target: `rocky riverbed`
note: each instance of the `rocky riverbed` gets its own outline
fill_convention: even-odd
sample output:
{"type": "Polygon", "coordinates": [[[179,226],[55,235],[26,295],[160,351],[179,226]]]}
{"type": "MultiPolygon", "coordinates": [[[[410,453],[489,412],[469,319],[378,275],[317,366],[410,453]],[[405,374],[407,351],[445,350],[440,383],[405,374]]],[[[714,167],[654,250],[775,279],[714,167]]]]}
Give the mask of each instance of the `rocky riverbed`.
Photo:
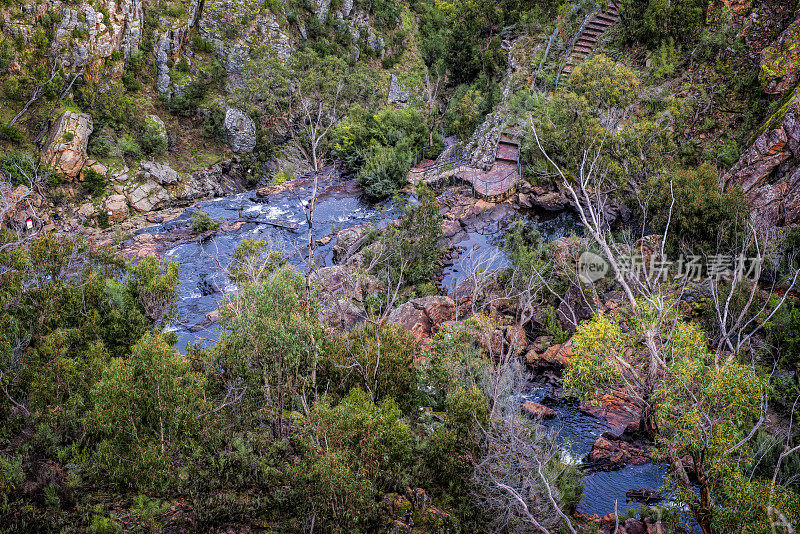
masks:
{"type": "MultiPolygon", "coordinates": [[[[224,272],[234,250],[244,239],[262,239],[284,254],[291,264],[303,268],[308,257],[306,208],[314,186],[312,178],[302,178],[286,184],[202,202],[176,215],[168,212],[169,220],[141,228],[122,247],[123,253],[134,260],[150,253],[177,261],[181,266],[177,322],[174,326],[182,352],[189,344],[212,345],[218,338],[218,310],[225,297],[237,288],[224,272]],[[188,227],[192,213],[201,209],[222,223],[219,232],[197,235],[188,227]]],[[[620,514],[640,505],[637,495],[656,496],[667,471],[665,466],[650,462],[650,443],[638,432],[641,411],[634,401],[620,394],[597,399],[597,403],[582,405],[565,397],[558,378],[572,355],[569,344],[555,345],[545,337],[529,342],[523,330],[508,327],[503,335],[507,342],[521,346],[534,378],[523,400],[530,415],[541,419],[543,425],[556,433],[567,461],[582,465],[585,471],[585,492],[577,510],[587,519],[600,520],[617,509],[620,514]]],[[[442,324],[460,318],[459,291],[480,257],[483,269],[500,269],[510,265],[502,250],[502,238],[517,220],[536,227],[542,239],[550,241],[581,230],[568,210],[550,211],[522,206],[518,197],[497,205],[472,198],[466,189],[451,188],[437,197],[447,249],[437,281],[442,295],[411,300],[394,311],[387,320],[404,326],[423,342],[442,324]]],[[[358,311],[346,298],[355,289],[348,286],[348,264],[361,245],[360,241],[370,228],[392,223],[400,210],[391,202],[372,206],[361,199],[361,192],[352,181],[330,172],[320,183],[312,233],[321,282],[329,291],[323,306],[347,328],[359,320],[358,311]]],[[[414,195],[408,192],[407,201],[414,202],[414,195]]]]}

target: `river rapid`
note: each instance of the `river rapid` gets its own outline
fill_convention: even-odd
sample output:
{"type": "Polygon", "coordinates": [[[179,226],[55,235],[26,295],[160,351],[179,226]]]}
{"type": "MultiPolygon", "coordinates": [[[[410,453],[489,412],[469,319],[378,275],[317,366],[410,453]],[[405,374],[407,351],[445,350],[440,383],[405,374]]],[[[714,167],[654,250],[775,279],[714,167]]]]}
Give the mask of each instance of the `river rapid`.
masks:
{"type": "MultiPolygon", "coordinates": [[[[302,268],[307,259],[308,225],[306,218],[307,204],[312,195],[314,184],[311,179],[299,179],[289,188],[281,189],[263,198],[252,191],[196,204],[175,219],[139,231],[154,234],[166,233],[187,225],[194,210],[204,210],[215,219],[224,221],[223,230],[202,241],[185,242],[167,250],[165,256],[179,263],[181,271],[178,293],[178,319],[173,329],[178,339],[178,349],[184,353],[190,344],[211,345],[219,338],[217,323],[206,320],[206,314],[218,309],[226,296],[238,288],[226,275],[225,270],[235,248],[244,240],[265,240],[273,249],[283,251],[289,263],[302,268]]],[[[369,222],[384,224],[398,216],[399,208],[391,201],[375,205],[365,202],[354,183],[333,174],[320,181],[318,199],[314,213],[312,237],[318,243],[314,260],[322,266],[332,265],[332,250],[336,240],[328,237],[343,229],[369,222]]],[[[587,514],[607,515],[617,508],[621,514],[632,507],[638,509],[640,504],[626,500],[626,490],[643,488],[658,490],[667,471],[666,467],[656,464],[628,465],[616,471],[586,471],[584,479],[585,489],[578,510],[587,514]]],[[[555,431],[567,461],[582,464],[596,439],[609,429],[605,422],[581,412],[575,402],[555,396],[551,387],[532,384],[525,394],[526,399],[541,403],[556,410],[557,416],[543,424],[555,431]]],[[[441,285],[445,291],[451,291],[464,279],[460,267],[468,255],[494,252],[490,269],[509,266],[500,244],[509,224],[488,224],[467,229],[455,244],[463,253],[444,269],[441,285]]],[[[521,217],[529,224],[536,225],[541,237],[549,241],[579,229],[569,212],[555,214],[522,213],[521,217]]]]}

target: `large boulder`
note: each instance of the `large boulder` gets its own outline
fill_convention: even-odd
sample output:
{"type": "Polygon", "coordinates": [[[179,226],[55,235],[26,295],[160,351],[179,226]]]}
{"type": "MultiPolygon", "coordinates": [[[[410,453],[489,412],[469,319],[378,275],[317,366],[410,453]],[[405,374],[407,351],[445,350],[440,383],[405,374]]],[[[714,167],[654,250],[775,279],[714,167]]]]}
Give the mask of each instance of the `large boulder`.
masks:
{"type": "Polygon", "coordinates": [[[144,213],[164,207],[170,202],[170,196],[166,189],[165,189],[157,183],[151,180],[147,180],[136,187],[126,195],[126,197],[131,207],[140,212],[144,213]]]}
{"type": "Polygon", "coordinates": [[[621,468],[629,464],[641,465],[651,461],[650,454],[652,447],[649,443],[641,440],[628,440],[606,432],[596,440],[586,459],[593,464],[596,469],[613,470],[621,468]]]}
{"type": "Polygon", "coordinates": [[[530,401],[525,401],[521,406],[523,412],[532,417],[538,419],[552,419],[556,417],[557,413],[553,409],[536,402],[530,401]]]}
{"type": "Polygon", "coordinates": [[[121,194],[115,194],[108,197],[105,201],[103,207],[108,214],[109,220],[115,222],[120,222],[126,220],[129,214],[129,210],[127,200],[125,196],[121,194]]]}
{"type": "Polygon", "coordinates": [[[224,124],[226,141],[231,150],[236,153],[243,153],[252,151],[256,145],[256,126],[252,119],[242,111],[236,108],[230,108],[225,112],[224,124]]]}
{"type": "Polygon", "coordinates": [[[93,120],[89,114],[72,112],[67,109],[51,128],[42,153],[42,159],[44,163],[54,168],[57,173],[73,179],[79,176],[88,158],[87,153],[88,140],[93,130],[93,120]]]}
{"type": "Polygon", "coordinates": [[[340,230],[336,235],[336,241],[332,248],[333,258],[334,263],[341,263],[346,262],[349,257],[358,252],[363,244],[365,244],[371,224],[363,224],[340,230]]]}
{"type": "Polygon", "coordinates": [[[408,107],[409,99],[409,92],[403,84],[398,81],[397,77],[393,74],[391,74],[390,83],[388,93],[388,102],[390,105],[394,105],[400,108],[404,108],[408,107]]]}
{"type": "Polygon", "coordinates": [[[141,163],[140,169],[138,174],[140,178],[146,181],[150,180],[160,185],[169,185],[177,183],[179,180],[179,174],[166,163],[159,163],[152,161],[146,161],[141,163]]]}
{"type": "Polygon", "coordinates": [[[580,411],[606,421],[611,429],[611,435],[619,436],[625,433],[634,433],[639,431],[644,408],[642,402],[621,392],[615,392],[599,395],[590,401],[580,405],[580,411]]]}
{"type": "Polygon", "coordinates": [[[541,372],[548,370],[561,370],[568,366],[573,353],[571,343],[569,342],[562,344],[558,344],[551,346],[540,353],[533,349],[526,354],[526,361],[536,371],[541,372]]]}
{"type": "Polygon", "coordinates": [[[455,319],[456,303],[448,296],[429,296],[410,300],[397,308],[388,316],[388,322],[399,325],[410,331],[418,341],[430,336],[440,324],[455,319]]]}

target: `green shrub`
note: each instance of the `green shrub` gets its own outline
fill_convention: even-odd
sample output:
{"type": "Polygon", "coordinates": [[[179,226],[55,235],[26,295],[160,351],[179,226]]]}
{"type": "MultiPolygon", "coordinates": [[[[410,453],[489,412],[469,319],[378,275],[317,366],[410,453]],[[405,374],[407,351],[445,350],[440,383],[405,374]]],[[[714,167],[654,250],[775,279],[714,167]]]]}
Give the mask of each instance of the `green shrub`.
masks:
{"type": "Polygon", "coordinates": [[[174,112],[180,115],[187,116],[194,114],[200,104],[205,97],[208,87],[201,80],[192,80],[184,88],[182,93],[173,95],[167,102],[168,107],[174,112]]]}
{"type": "Polygon", "coordinates": [[[222,140],[224,135],[224,119],[225,115],[224,111],[214,106],[203,118],[202,133],[204,137],[222,140]]]}
{"type": "Polygon", "coordinates": [[[659,46],[666,39],[673,38],[676,42],[689,43],[695,39],[702,29],[705,21],[706,9],[708,4],[706,0],[623,0],[620,11],[624,33],[628,40],[634,42],[640,42],[652,48],[659,46]]]}
{"type": "Polygon", "coordinates": [[[394,325],[373,326],[364,324],[351,330],[344,335],[332,339],[325,350],[327,375],[338,387],[330,393],[339,396],[343,396],[354,387],[367,388],[371,391],[372,398],[377,402],[391,398],[405,411],[412,409],[417,403],[416,387],[417,379],[414,358],[417,353],[417,348],[413,337],[405,330],[394,325]]]}
{"type": "Polygon", "coordinates": [[[390,254],[380,262],[379,275],[385,276],[385,268],[389,268],[391,280],[396,281],[401,279],[409,286],[430,282],[437,268],[442,251],[439,241],[442,235],[441,218],[435,196],[431,190],[423,187],[419,192],[419,203],[407,206],[397,225],[390,225],[381,237],[390,254]]]}
{"type": "Polygon", "coordinates": [[[63,133],[62,137],[64,141],[68,143],[72,141],[74,138],[74,133],[72,132],[68,131],[63,133]]]}
{"type": "Polygon", "coordinates": [[[152,124],[146,124],[141,132],[140,139],[140,146],[146,156],[153,157],[163,155],[167,149],[167,141],[162,135],[161,129],[152,124]]]}
{"type": "Polygon", "coordinates": [[[5,41],[0,42],[0,71],[5,71],[16,56],[11,46],[8,41],[4,40],[5,41]]]}
{"type": "Polygon", "coordinates": [[[195,52],[208,53],[212,53],[214,49],[211,41],[204,40],[199,34],[194,36],[192,43],[192,48],[195,52]]]}
{"type": "Polygon", "coordinates": [[[126,63],[126,67],[134,71],[139,71],[143,70],[146,66],[146,58],[144,52],[138,49],[130,52],[126,63]]]}
{"type": "Polygon", "coordinates": [[[21,130],[14,126],[9,126],[5,124],[0,124],[0,140],[7,141],[19,145],[23,144],[25,141],[25,137],[21,130]]]}
{"type": "MultiPolygon", "coordinates": [[[[418,150],[428,144],[428,133],[423,116],[418,110],[411,108],[403,110],[392,108],[386,108],[373,115],[360,106],[355,106],[346,119],[337,126],[333,133],[334,155],[350,169],[358,173],[357,180],[371,199],[380,199],[388,197],[404,185],[409,164],[418,150]]],[[[441,141],[437,135],[434,142],[441,141]]]]}
{"type": "Polygon", "coordinates": [[[187,73],[189,72],[190,68],[190,66],[188,60],[184,57],[183,57],[176,63],[175,68],[178,72],[187,73]]]}
{"type": "Polygon", "coordinates": [[[499,99],[498,86],[494,83],[487,84],[484,80],[480,80],[470,85],[462,85],[458,86],[448,104],[444,117],[444,125],[448,133],[454,134],[463,140],[467,140],[483,120],[486,114],[490,112],[499,99]]]}
{"type": "Polygon", "coordinates": [[[715,152],[715,157],[718,167],[723,171],[727,171],[737,163],[741,155],[742,150],[739,145],[735,140],[731,139],[718,147],[715,152]]]}
{"type": "Polygon", "coordinates": [[[410,160],[400,151],[392,147],[374,147],[367,155],[365,164],[357,176],[357,181],[364,189],[366,196],[373,200],[379,200],[389,197],[405,184],[410,160]]]}
{"type": "Polygon", "coordinates": [[[285,166],[280,169],[275,173],[274,180],[275,185],[281,185],[286,182],[294,179],[295,177],[294,169],[290,166],[285,166]]]}
{"type": "Polygon", "coordinates": [[[87,150],[90,155],[103,158],[115,155],[121,155],[117,146],[116,141],[109,129],[103,128],[98,132],[94,132],[90,137],[88,144],[87,150]]]}
{"type": "Polygon", "coordinates": [[[171,460],[174,454],[191,451],[194,436],[203,428],[198,416],[209,408],[203,397],[204,375],[191,369],[191,363],[175,351],[162,334],[148,332],[133,348],[127,359],[114,358],[104,370],[102,377],[90,391],[94,406],[88,421],[89,431],[99,440],[94,457],[99,468],[106,470],[108,482],[122,488],[152,488],[167,489],[177,481],[177,470],[173,469],[171,460]],[[123,431],[128,425],[136,425],[136,433],[123,431]]]}
{"type": "Polygon", "coordinates": [[[717,253],[717,247],[721,247],[720,253],[725,252],[732,247],[743,224],[749,214],[749,207],[745,196],[739,188],[729,188],[723,192],[719,186],[717,169],[712,163],[705,163],[696,168],[679,168],[666,176],[656,179],[652,185],[653,198],[648,211],[653,214],[652,223],[657,232],[663,232],[670,214],[673,193],[675,198],[668,236],[668,244],[673,252],[683,249],[699,252],[717,253]]]}
{"type": "Polygon", "coordinates": [[[106,177],[93,169],[89,168],[84,172],[83,181],[83,186],[88,195],[96,198],[101,196],[105,192],[106,184],[106,177]]]}
{"type": "Polygon", "coordinates": [[[14,186],[21,185],[29,185],[30,178],[38,174],[44,182],[53,185],[57,184],[59,180],[57,176],[50,170],[40,165],[38,156],[27,152],[18,152],[6,151],[0,153],[0,171],[14,186]]]}
{"type": "Polygon", "coordinates": [[[655,81],[659,81],[670,78],[675,74],[677,67],[682,59],[680,46],[675,44],[675,39],[671,37],[661,43],[658,48],[648,54],[648,61],[650,70],[655,81]]]}
{"type": "Polygon", "coordinates": [[[209,214],[202,210],[198,210],[193,213],[192,214],[190,223],[192,231],[196,233],[202,233],[210,231],[215,231],[219,229],[221,223],[211,218],[209,214]]]}
{"type": "Polygon", "coordinates": [[[598,54],[584,61],[575,68],[569,79],[569,85],[575,93],[586,98],[592,104],[602,108],[625,108],[635,101],[638,95],[639,80],[635,72],[626,66],[613,60],[602,54],[598,54]]]}
{"type": "Polygon", "coordinates": [[[126,157],[134,159],[141,157],[141,147],[129,134],[125,134],[119,141],[118,145],[123,155],[126,157]]]}
{"type": "Polygon", "coordinates": [[[135,92],[141,89],[142,85],[138,78],[138,74],[131,70],[126,70],[123,74],[122,78],[122,82],[125,89],[129,92],[135,92]]]}
{"type": "Polygon", "coordinates": [[[402,490],[408,479],[413,440],[410,430],[401,419],[402,413],[391,399],[375,405],[361,389],[354,389],[337,406],[331,406],[330,399],[323,397],[316,402],[309,417],[303,421],[299,433],[303,459],[293,470],[293,486],[298,490],[299,502],[304,514],[314,513],[322,529],[331,532],[353,532],[370,530],[368,525],[376,523],[378,509],[378,496],[383,493],[402,490]],[[325,435],[324,442],[314,436],[325,435]],[[337,506],[337,502],[348,503],[343,507],[337,506]]]}
{"type": "Polygon", "coordinates": [[[110,225],[110,222],[108,212],[101,208],[97,213],[97,218],[98,226],[103,229],[107,229],[110,225]]]}

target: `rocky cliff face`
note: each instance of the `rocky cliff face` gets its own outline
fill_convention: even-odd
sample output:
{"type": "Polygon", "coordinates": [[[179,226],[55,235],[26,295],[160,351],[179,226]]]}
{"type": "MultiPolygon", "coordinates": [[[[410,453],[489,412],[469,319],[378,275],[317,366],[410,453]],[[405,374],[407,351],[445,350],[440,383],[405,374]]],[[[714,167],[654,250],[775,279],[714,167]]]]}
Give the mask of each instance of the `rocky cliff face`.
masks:
{"type": "Polygon", "coordinates": [[[800,161],[800,99],[799,95],[792,100],[779,123],[773,128],[769,128],[761,134],[730,171],[723,176],[721,184],[725,187],[735,185],[740,186],[746,194],[751,205],[753,219],[760,227],[785,226],[800,223],[800,161]]]}
{"type": "Polygon", "coordinates": [[[761,63],[761,78],[765,92],[773,94],[783,94],[792,89],[800,79],[800,20],[796,20],[784,31],[776,41],[762,52],[761,63]]]}
{"type": "Polygon", "coordinates": [[[58,21],[55,25],[52,44],[49,52],[57,61],[60,66],[68,70],[76,70],[104,60],[110,57],[115,51],[119,51],[126,57],[140,46],[143,29],[143,10],[147,0],[103,0],[99,2],[78,4],[50,0],[43,2],[19,5],[19,11],[7,10],[0,13],[0,30],[9,37],[21,39],[27,46],[35,37],[37,24],[45,16],[58,16],[58,21]]]}
{"type": "Polygon", "coordinates": [[[777,112],[770,117],[760,133],[734,166],[721,179],[722,187],[741,186],[751,204],[753,221],[761,227],[783,227],[800,223],[800,88],[797,84],[800,80],[800,17],[784,30],[776,41],[761,52],[761,79],[765,93],[784,94],[785,102],[777,112]]]}

